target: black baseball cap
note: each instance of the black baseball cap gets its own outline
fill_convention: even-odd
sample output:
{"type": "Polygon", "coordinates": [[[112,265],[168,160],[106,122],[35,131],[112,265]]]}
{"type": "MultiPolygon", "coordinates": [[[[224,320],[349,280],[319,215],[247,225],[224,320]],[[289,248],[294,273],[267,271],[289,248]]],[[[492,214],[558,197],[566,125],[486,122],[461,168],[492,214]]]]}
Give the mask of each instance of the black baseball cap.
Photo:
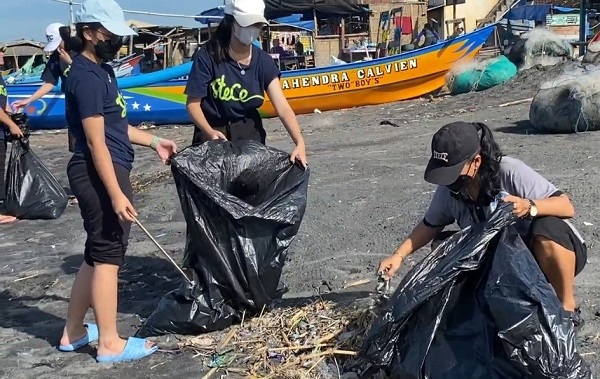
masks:
{"type": "Polygon", "coordinates": [[[459,122],[454,122],[444,126],[434,134],[431,145],[432,154],[424,174],[424,179],[430,183],[442,186],[446,186],[455,182],[459,177],[464,166],[480,149],[480,138],[476,127],[473,123],[459,122]]]}

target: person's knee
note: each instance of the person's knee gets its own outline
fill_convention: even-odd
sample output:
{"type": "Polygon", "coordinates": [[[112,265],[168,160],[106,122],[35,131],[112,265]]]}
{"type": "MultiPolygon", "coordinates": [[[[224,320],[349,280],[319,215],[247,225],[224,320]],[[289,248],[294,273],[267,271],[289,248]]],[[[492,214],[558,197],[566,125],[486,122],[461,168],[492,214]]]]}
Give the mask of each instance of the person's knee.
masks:
{"type": "Polygon", "coordinates": [[[549,275],[553,277],[559,273],[570,276],[567,272],[572,272],[573,278],[575,275],[577,261],[576,254],[562,246],[555,241],[543,236],[535,236],[532,241],[531,248],[533,254],[540,267],[545,275],[549,275]]]}

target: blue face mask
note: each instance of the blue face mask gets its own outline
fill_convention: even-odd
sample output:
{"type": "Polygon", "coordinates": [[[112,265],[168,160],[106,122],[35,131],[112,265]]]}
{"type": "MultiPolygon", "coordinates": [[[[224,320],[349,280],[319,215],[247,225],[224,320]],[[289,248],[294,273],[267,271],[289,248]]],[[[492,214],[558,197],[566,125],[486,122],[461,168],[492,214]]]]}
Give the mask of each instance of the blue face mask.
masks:
{"type": "Polygon", "coordinates": [[[260,35],[262,28],[254,26],[245,27],[241,27],[239,24],[235,23],[233,29],[233,33],[237,40],[241,43],[245,45],[250,45],[256,40],[257,40],[260,35]]]}

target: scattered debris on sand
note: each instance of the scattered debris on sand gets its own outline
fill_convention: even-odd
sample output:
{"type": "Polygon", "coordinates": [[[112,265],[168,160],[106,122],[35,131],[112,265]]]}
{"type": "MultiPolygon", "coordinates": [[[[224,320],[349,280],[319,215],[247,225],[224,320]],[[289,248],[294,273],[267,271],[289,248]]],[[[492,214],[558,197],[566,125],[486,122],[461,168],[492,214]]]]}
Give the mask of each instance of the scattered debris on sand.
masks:
{"type": "Polygon", "coordinates": [[[172,180],[172,174],[170,170],[163,170],[158,172],[143,174],[133,174],[131,178],[132,187],[135,194],[140,194],[145,192],[154,185],[159,184],[163,184],[167,183],[172,180]]]}
{"type": "Polygon", "coordinates": [[[375,316],[375,312],[369,307],[354,307],[340,306],[329,301],[320,300],[301,306],[293,306],[278,308],[263,313],[258,317],[242,321],[240,325],[234,326],[223,332],[204,335],[185,340],[180,343],[181,349],[194,351],[197,357],[203,357],[212,374],[220,370],[224,372],[254,378],[301,379],[338,378],[345,373],[351,375],[352,366],[356,364],[357,354],[361,347],[362,338],[369,328],[375,316]]]}

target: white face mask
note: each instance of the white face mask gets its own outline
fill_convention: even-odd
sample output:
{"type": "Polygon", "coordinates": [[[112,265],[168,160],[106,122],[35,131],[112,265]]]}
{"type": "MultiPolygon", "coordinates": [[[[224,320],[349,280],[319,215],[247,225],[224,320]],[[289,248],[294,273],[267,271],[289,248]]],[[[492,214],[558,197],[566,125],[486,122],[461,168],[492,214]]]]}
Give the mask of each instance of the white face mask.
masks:
{"type": "Polygon", "coordinates": [[[258,39],[262,28],[254,26],[242,27],[236,23],[234,23],[233,32],[234,36],[238,39],[239,42],[245,45],[251,45],[254,41],[258,39]]]}

